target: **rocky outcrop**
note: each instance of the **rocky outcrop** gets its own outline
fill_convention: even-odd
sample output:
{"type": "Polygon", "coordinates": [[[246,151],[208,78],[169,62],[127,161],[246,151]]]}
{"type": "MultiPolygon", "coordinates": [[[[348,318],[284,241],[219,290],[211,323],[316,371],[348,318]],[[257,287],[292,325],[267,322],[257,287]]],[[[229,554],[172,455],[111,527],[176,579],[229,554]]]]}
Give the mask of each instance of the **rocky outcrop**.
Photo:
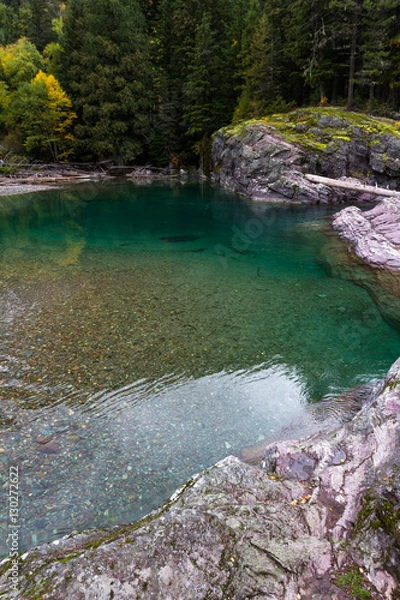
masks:
{"type": "Polygon", "coordinates": [[[336,179],[347,178],[394,189],[400,189],[400,134],[395,127],[368,117],[335,109],[316,109],[300,109],[287,115],[278,115],[259,121],[252,121],[220,130],[214,137],[212,148],[213,178],[228,189],[255,200],[272,200],[307,203],[330,203],[347,201],[351,199],[376,200],[376,196],[341,190],[307,181],[303,174],[310,173],[336,179]]]}
{"type": "Polygon", "coordinates": [[[76,534],[32,550],[18,559],[17,596],[13,595],[10,578],[12,563],[9,559],[0,565],[0,597],[6,599],[76,600],[95,599],[225,600],[229,599],[312,600],[366,598],[394,600],[400,598],[400,359],[391,368],[386,379],[360,391],[364,404],[355,417],[344,425],[300,441],[269,445],[260,467],[247,465],[234,457],[229,457],[192,479],[172,497],[168,504],[139,523],[102,531],[76,534]]]}
{"type": "Polygon", "coordinates": [[[400,202],[395,199],[387,199],[382,201],[371,210],[365,211],[353,206],[348,207],[339,212],[334,219],[332,225],[342,239],[349,243],[355,254],[363,261],[372,266],[387,269],[400,270],[400,202]]]}
{"type": "Polygon", "coordinates": [[[268,127],[260,123],[256,123],[245,127],[240,136],[232,135],[223,130],[217,133],[212,146],[212,154],[214,178],[225,188],[250,198],[258,200],[274,200],[313,203],[320,201],[329,202],[337,197],[336,192],[324,186],[316,186],[305,179],[302,172],[307,160],[305,152],[275,135],[268,127]]]}
{"type": "Polygon", "coordinates": [[[337,213],[332,222],[331,243],[326,245],[321,260],[332,276],[340,277],[351,281],[365,288],[371,295],[382,315],[387,321],[396,327],[400,327],[400,202],[396,199],[384,199],[371,210],[363,210],[354,206],[350,206],[337,213]]]}

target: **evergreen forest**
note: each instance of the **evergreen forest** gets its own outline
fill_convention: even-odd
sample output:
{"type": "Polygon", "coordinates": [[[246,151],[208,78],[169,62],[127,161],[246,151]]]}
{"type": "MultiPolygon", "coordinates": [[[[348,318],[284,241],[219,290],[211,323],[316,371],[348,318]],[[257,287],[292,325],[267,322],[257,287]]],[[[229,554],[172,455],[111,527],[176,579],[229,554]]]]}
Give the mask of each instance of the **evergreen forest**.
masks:
{"type": "Polygon", "coordinates": [[[34,160],[114,161],[118,164],[151,163],[158,166],[194,164],[207,147],[213,132],[231,122],[290,110],[298,106],[329,104],[400,119],[400,0],[65,0],[0,0],[0,157],[18,153],[34,160]]]}

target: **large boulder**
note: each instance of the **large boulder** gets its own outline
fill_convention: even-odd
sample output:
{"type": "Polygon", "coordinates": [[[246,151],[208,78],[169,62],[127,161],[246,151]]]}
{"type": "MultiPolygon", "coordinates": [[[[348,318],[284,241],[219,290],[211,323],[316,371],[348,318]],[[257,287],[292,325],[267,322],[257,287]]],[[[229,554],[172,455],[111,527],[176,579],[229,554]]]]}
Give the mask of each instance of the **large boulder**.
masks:
{"type": "Polygon", "coordinates": [[[400,202],[396,199],[384,199],[371,210],[364,211],[354,206],[347,207],[338,213],[333,220],[332,227],[338,232],[340,237],[348,243],[355,254],[364,262],[372,266],[385,269],[400,270],[400,202]]]}
{"type": "Polygon", "coordinates": [[[383,317],[394,326],[400,327],[400,207],[399,199],[392,198],[382,199],[372,210],[363,210],[354,206],[347,207],[336,214],[332,221],[331,244],[326,245],[321,260],[332,276],[340,277],[351,281],[367,289],[375,302],[383,317]]]}
{"type": "MultiPolygon", "coordinates": [[[[255,200],[271,200],[302,203],[337,203],[359,198],[359,192],[345,191],[319,184],[312,184],[303,176],[308,173],[335,179],[347,178],[396,190],[400,188],[400,132],[395,124],[358,114],[330,108],[313,108],[294,111],[286,115],[276,115],[256,121],[250,121],[221,129],[214,137],[211,151],[213,178],[228,189],[255,200]]],[[[373,200],[376,196],[364,194],[362,200],[373,200]]]]}
{"type": "Polygon", "coordinates": [[[218,131],[214,139],[212,149],[213,173],[214,178],[225,188],[255,200],[275,200],[285,202],[318,203],[328,203],[340,200],[340,192],[320,184],[316,185],[309,182],[304,176],[304,172],[314,172],[313,168],[306,165],[311,161],[306,151],[288,142],[272,131],[270,127],[261,123],[253,123],[244,127],[239,137],[225,130],[218,131]]]}
{"type": "Polygon", "coordinates": [[[32,550],[17,559],[6,559],[0,566],[0,597],[4,599],[77,600],[142,599],[151,600],[244,600],[249,598],[276,600],[311,600],[366,598],[393,600],[400,597],[400,358],[391,368],[385,380],[343,396],[339,401],[347,402],[359,394],[363,406],[356,416],[341,426],[299,441],[285,441],[268,446],[260,466],[250,466],[231,456],[193,478],[171,498],[166,505],[140,522],[107,530],[75,534],[32,550]],[[16,577],[15,588],[11,578],[16,577]]]}

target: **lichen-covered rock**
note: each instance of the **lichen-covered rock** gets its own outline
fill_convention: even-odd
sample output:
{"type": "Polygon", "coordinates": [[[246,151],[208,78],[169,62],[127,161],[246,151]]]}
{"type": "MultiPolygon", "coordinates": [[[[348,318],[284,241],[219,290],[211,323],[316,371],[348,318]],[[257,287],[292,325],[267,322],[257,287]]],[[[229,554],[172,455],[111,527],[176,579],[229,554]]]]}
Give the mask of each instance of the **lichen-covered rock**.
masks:
{"type": "MultiPolygon", "coordinates": [[[[228,189],[256,200],[268,199],[289,202],[316,203],[339,203],[357,197],[357,192],[344,191],[322,185],[311,184],[304,176],[305,172],[335,179],[349,177],[392,189],[400,189],[400,132],[395,126],[367,116],[336,109],[323,109],[313,108],[294,111],[288,115],[277,115],[258,121],[253,121],[222,129],[214,137],[211,153],[214,179],[228,189]]],[[[372,194],[363,200],[374,200],[372,194]]]]}
{"type": "Polygon", "coordinates": [[[120,600],[225,600],[266,599],[271,600],[326,599],[349,600],[354,597],[393,600],[399,597],[400,531],[400,358],[390,370],[386,379],[364,390],[353,391],[361,394],[364,404],[355,417],[340,427],[296,442],[290,441],[276,443],[268,447],[261,468],[248,465],[231,456],[192,479],[170,499],[169,503],[140,522],[107,530],[71,535],[58,541],[33,549],[18,559],[18,595],[14,597],[10,585],[11,562],[7,560],[0,565],[0,597],[6,600],[17,597],[21,600],[107,600],[114,598],[120,600]]]}
{"type": "Polygon", "coordinates": [[[314,172],[312,168],[304,166],[309,160],[305,151],[274,134],[269,127],[260,123],[256,123],[244,128],[239,138],[223,130],[216,134],[212,148],[212,154],[214,178],[227,189],[256,200],[272,200],[308,203],[329,203],[339,199],[341,193],[322,185],[314,185],[305,178],[303,172],[314,172]]]}

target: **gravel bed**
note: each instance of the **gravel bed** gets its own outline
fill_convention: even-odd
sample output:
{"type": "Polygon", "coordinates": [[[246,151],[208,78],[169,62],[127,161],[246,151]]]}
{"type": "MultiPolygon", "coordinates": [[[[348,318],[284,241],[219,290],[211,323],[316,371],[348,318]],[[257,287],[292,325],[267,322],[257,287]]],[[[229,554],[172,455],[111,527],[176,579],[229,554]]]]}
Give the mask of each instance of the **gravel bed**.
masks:
{"type": "Polygon", "coordinates": [[[17,195],[35,192],[44,191],[55,188],[55,185],[41,185],[37,184],[33,185],[27,184],[17,184],[13,185],[7,184],[0,184],[0,196],[8,196],[17,195]]]}

